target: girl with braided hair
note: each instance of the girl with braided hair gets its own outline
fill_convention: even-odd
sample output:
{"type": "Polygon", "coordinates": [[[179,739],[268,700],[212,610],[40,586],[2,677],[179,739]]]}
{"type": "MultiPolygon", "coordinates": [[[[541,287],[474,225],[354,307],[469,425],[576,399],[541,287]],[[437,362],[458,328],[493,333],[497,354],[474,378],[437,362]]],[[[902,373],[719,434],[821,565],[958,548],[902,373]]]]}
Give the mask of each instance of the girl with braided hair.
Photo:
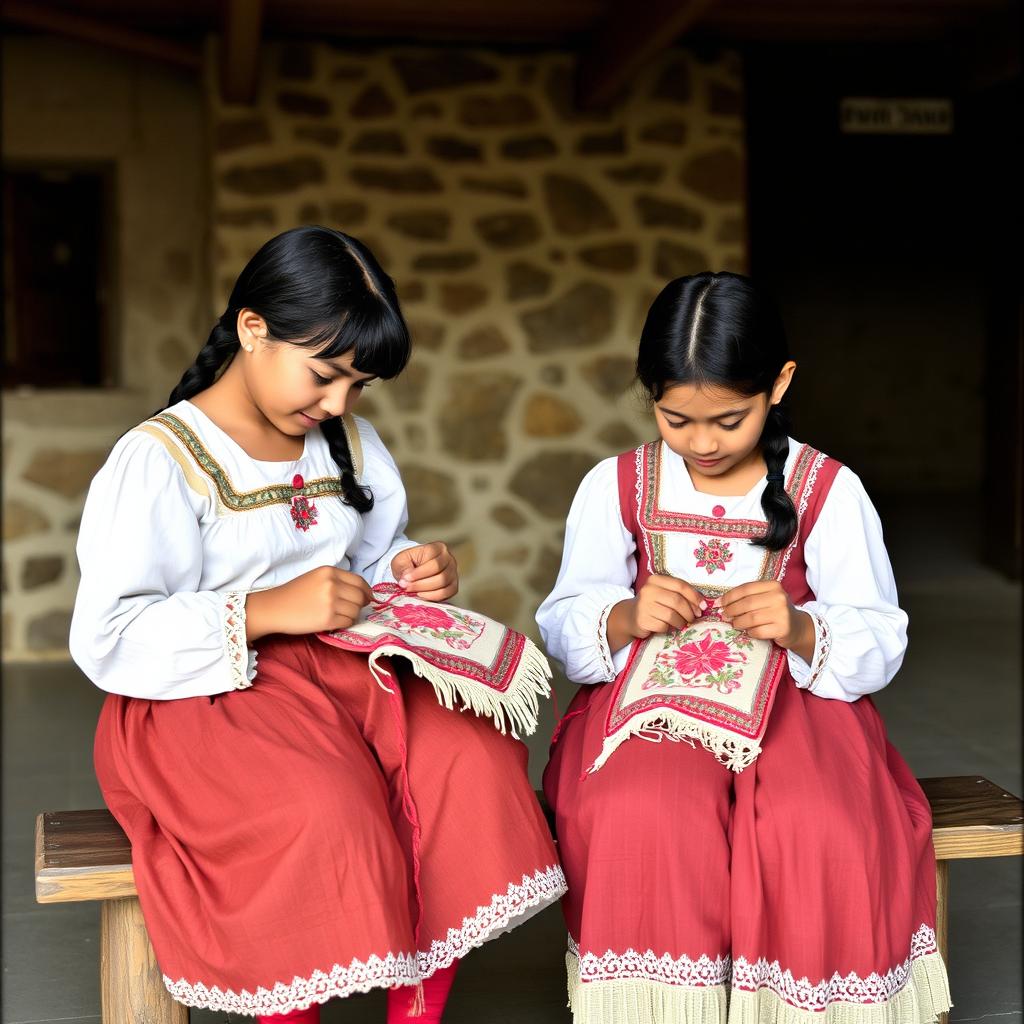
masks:
{"type": "Polygon", "coordinates": [[[783,401],[795,374],[776,307],[749,279],[733,273],[703,273],[671,281],[654,301],[641,334],[636,374],[653,408],[660,439],[597,465],[582,482],[568,516],[564,555],[556,585],[536,616],[549,651],[581,687],[557,730],[544,780],[570,890],[563,905],[569,931],[569,995],[575,1024],[923,1024],[950,1008],[947,978],[935,938],[936,888],[929,805],[905,762],[890,744],[870,695],[889,683],[903,660],[907,633],[877,515],[855,473],[788,435],[783,401]],[[756,757],[737,769],[706,725],[730,714],[706,709],[732,685],[731,666],[744,660],[726,644],[682,647],[687,635],[763,645],[780,675],[756,757]],[[649,713],[610,756],[602,751],[616,724],[617,699],[646,637],[659,637],[654,650],[684,650],[671,680],[686,701],[707,692],[704,720],[663,727],[664,696],[641,697],[649,713]],[[691,736],[701,743],[645,741],[691,736]]]}
{"type": "Polygon", "coordinates": [[[131,839],[136,886],[155,953],[171,996],[187,1005],[312,1024],[326,999],[388,988],[388,1021],[439,1021],[460,957],[557,900],[566,889],[548,829],[526,776],[526,748],[484,719],[444,709],[428,686],[392,665],[393,689],[386,691],[374,680],[366,656],[328,647],[313,634],[352,626],[378,583],[393,583],[424,601],[446,601],[459,588],[456,561],[444,542],[419,544],[404,535],[409,513],[399,471],[372,425],[352,412],[363,389],[400,373],[410,355],[410,339],[392,283],[365,245],[333,229],[302,226],[267,241],[242,271],[223,315],[161,412],[121,437],[89,489],[78,546],[82,577],[71,629],[71,653],[88,678],[108,692],[96,734],[95,767],[107,804],[131,839]]]}

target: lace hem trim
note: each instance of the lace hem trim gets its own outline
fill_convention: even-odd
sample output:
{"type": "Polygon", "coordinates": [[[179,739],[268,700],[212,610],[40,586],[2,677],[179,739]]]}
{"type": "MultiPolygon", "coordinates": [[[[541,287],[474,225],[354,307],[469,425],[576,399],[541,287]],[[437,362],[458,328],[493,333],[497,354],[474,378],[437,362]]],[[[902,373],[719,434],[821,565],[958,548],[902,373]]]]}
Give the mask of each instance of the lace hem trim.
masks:
{"type": "Polygon", "coordinates": [[[475,915],[464,918],[461,927],[449,929],[445,940],[435,940],[427,952],[374,955],[365,961],[354,959],[346,967],[336,963],[329,971],[316,971],[307,978],[295,977],[290,984],[278,982],[271,988],[236,991],[184,980],[174,981],[164,974],[164,984],[174,999],[192,1007],[253,1015],[284,1014],[335,998],[343,998],[376,988],[413,985],[462,957],[472,949],[519,923],[518,919],[559,899],[568,889],[561,867],[552,865],[524,877],[520,884],[510,883],[506,892],[493,895],[489,905],[479,907],[475,915]]]}
{"type": "Polygon", "coordinates": [[[451,965],[470,951],[515,926],[512,922],[532,909],[540,910],[562,898],[569,888],[561,869],[556,863],[534,873],[533,877],[524,874],[520,885],[510,882],[506,893],[495,893],[488,907],[478,907],[473,917],[463,917],[461,928],[449,928],[446,938],[433,940],[428,951],[415,954],[420,973],[425,978],[451,965]]]}
{"type": "Polygon", "coordinates": [[[252,686],[252,678],[255,674],[255,661],[251,662],[247,645],[245,607],[246,594],[242,592],[229,592],[224,596],[223,617],[223,626],[225,645],[233,689],[244,689],[252,686]]]}
{"type": "Polygon", "coordinates": [[[580,955],[577,945],[570,937],[569,952],[579,960],[578,975],[581,983],[637,979],[675,986],[694,987],[731,984],[733,993],[756,993],[767,990],[796,1009],[822,1012],[834,1003],[876,1004],[891,1000],[898,996],[912,979],[916,962],[937,953],[934,929],[922,923],[912,938],[910,953],[905,961],[892,967],[884,975],[873,973],[865,977],[852,973],[843,976],[836,972],[832,977],[814,983],[805,977],[797,979],[776,960],[770,963],[764,957],[752,962],[740,956],[730,963],[730,957],[711,958],[704,954],[695,961],[686,956],[676,959],[667,954],[658,955],[650,950],[641,953],[630,948],[623,954],[615,954],[610,950],[601,956],[591,953],[580,955]]]}
{"type": "Polygon", "coordinates": [[[694,960],[684,955],[677,959],[666,953],[659,955],[650,950],[640,952],[631,948],[622,954],[616,954],[609,950],[601,956],[591,953],[580,955],[577,943],[569,936],[569,953],[579,960],[578,976],[582,983],[615,981],[625,979],[642,979],[667,985],[687,987],[701,987],[727,984],[730,974],[730,959],[727,955],[712,958],[705,954],[694,960]]]}
{"type": "Polygon", "coordinates": [[[209,988],[201,982],[191,984],[184,979],[173,981],[165,975],[163,981],[173,999],[192,1007],[252,1015],[271,1015],[287,1013],[321,1003],[333,998],[368,992],[374,988],[413,985],[419,980],[414,956],[410,953],[396,955],[390,953],[382,958],[373,955],[365,962],[355,959],[347,966],[336,964],[327,972],[317,971],[307,978],[295,977],[290,984],[278,982],[270,989],[259,987],[252,993],[245,989],[239,992],[214,986],[209,988]]]}

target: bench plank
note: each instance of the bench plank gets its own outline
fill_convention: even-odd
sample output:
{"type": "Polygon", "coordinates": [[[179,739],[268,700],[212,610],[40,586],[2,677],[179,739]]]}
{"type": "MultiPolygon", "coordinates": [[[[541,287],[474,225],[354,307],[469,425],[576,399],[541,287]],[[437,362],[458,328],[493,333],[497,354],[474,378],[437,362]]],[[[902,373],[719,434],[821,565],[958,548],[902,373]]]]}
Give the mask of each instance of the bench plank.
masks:
{"type": "MultiPolygon", "coordinates": [[[[127,837],[107,809],[43,813],[38,816],[36,834],[36,893],[38,903],[52,903],[88,900],[106,900],[136,895],[131,863],[131,848],[127,837]]],[[[1024,813],[1020,799],[980,776],[919,779],[933,811],[933,839],[937,860],[999,856],[1021,856],[1024,852],[1024,813]]],[[[552,815],[542,802],[551,822],[552,815]]]]}
{"type": "Polygon", "coordinates": [[[125,834],[108,810],[94,810],[44,813],[38,816],[36,823],[36,855],[35,870],[37,903],[51,903],[117,899],[136,895],[130,844],[125,834]]]}
{"type": "Polygon", "coordinates": [[[933,840],[938,860],[1024,855],[1024,811],[1022,800],[981,776],[961,776],[940,778],[926,778],[918,780],[932,807],[933,819],[933,840]]]}

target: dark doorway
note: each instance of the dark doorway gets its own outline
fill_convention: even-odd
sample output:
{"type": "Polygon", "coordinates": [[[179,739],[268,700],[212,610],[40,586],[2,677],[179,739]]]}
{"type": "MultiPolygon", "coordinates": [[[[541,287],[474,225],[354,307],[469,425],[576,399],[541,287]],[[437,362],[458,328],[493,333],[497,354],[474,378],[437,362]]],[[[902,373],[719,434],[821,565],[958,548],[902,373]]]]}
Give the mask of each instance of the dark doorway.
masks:
{"type": "Polygon", "coordinates": [[[113,227],[111,195],[112,167],[87,168],[46,165],[5,167],[3,173],[4,268],[5,299],[3,387],[31,386],[40,388],[95,387],[112,383],[109,336],[110,274],[113,227]]]}
{"type": "Polygon", "coordinates": [[[747,55],[752,271],[780,300],[800,370],[792,401],[796,435],[835,455],[858,472],[879,503],[920,500],[921,514],[961,516],[979,555],[1008,575],[1019,573],[1021,460],[1019,199],[1017,149],[1019,85],[1013,83],[972,90],[954,46],[861,46],[764,46],[747,55]],[[847,133],[840,128],[843,99],[900,97],[948,101],[953,130],[928,133],[847,133]]]}

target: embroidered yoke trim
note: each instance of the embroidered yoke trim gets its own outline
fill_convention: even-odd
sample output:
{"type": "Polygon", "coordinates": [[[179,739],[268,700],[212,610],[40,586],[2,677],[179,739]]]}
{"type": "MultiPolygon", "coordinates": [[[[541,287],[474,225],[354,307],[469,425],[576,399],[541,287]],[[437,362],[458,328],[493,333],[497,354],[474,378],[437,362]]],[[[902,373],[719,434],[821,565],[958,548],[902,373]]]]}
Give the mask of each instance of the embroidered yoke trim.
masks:
{"type": "MultiPolygon", "coordinates": [[[[289,504],[296,491],[292,484],[269,485],[252,491],[243,492],[236,489],[227,473],[203,444],[199,438],[185,422],[170,413],[162,413],[147,422],[158,424],[171,432],[179,441],[200,468],[215,484],[221,501],[225,507],[232,511],[248,511],[276,504],[289,504]]],[[[303,488],[304,495],[309,498],[330,495],[340,496],[344,493],[340,477],[324,477],[306,482],[303,488]]]]}
{"type": "Polygon", "coordinates": [[[174,981],[164,974],[163,982],[174,999],[190,1006],[250,1015],[284,1014],[338,997],[342,998],[374,989],[411,985],[443,968],[507,929],[531,909],[539,910],[558,900],[568,890],[564,875],[559,865],[551,865],[530,875],[524,875],[520,884],[510,883],[505,894],[494,894],[489,905],[479,907],[475,915],[464,918],[461,927],[449,929],[445,940],[434,940],[428,952],[372,955],[365,961],[354,959],[346,966],[336,964],[327,971],[315,971],[307,978],[295,977],[290,983],[278,982],[272,987],[237,992],[182,979],[174,981]]]}
{"type": "MultiPolygon", "coordinates": [[[[802,524],[809,502],[811,494],[813,493],[818,473],[826,460],[826,455],[805,446],[794,472],[795,478],[798,469],[806,472],[806,482],[798,489],[799,499],[797,503],[798,523],[802,524]]],[[[800,531],[799,527],[793,540],[785,550],[776,577],[780,582],[784,578],[790,558],[800,539],[800,531]]],[[[791,497],[795,496],[791,490],[791,497]]]]}
{"type": "Polygon", "coordinates": [[[830,978],[813,983],[805,977],[797,979],[776,960],[770,963],[764,957],[752,962],[741,956],[732,961],[726,956],[711,958],[705,954],[695,961],[685,956],[676,959],[666,953],[659,956],[650,950],[641,953],[631,948],[621,955],[608,950],[602,957],[592,953],[580,954],[577,944],[569,937],[569,952],[579,960],[580,981],[584,983],[605,982],[634,978],[674,986],[695,987],[731,984],[732,992],[756,992],[766,988],[792,1007],[821,1013],[834,1003],[878,1004],[894,999],[912,979],[914,962],[938,954],[934,930],[923,923],[912,937],[909,957],[883,974],[873,973],[863,978],[854,973],[843,976],[837,972],[830,978]]]}
{"type": "Polygon", "coordinates": [[[245,593],[239,592],[229,592],[224,595],[223,618],[224,641],[231,674],[232,684],[235,689],[244,689],[253,685],[249,675],[250,660],[246,635],[245,593]]]}
{"type": "Polygon", "coordinates": [[[568,889],[562,868],[556,864],[537,871],[533,876],[524,875],[520,884],[510,883],[505,894],[494,894],[489,906],[480,906],[474,916],[464,918],[461,927],[449,929],[446,938],[433,941],[429,950],[416,954],[420,975],[425,978],[451,965],[456,959],[464,957],[468,952],[509,928],[514,920],[531,910],[538,911],[560,899],[568,889]]]}
{"type": "MultiPolygon", "coordinates": [[[[643,538],[650,574],[666,572],[665,534],[676,532],[752,541],[764,537],[767,522],[751,520],[730,520],[665,510],[660,507],[659,500],[661,456],[664,442],[655,441],[636,448],[636,513],[637,527],[643,538]]],[[[801,537],[800,525],[809,505],[819,470],[827,458],[805,443],[797,454],[785,488],[797,510],[798,528],[791,543],[782,551],[765,551],[759,571],[759,579],[782,581],[793,552],[801,537]]]]}

